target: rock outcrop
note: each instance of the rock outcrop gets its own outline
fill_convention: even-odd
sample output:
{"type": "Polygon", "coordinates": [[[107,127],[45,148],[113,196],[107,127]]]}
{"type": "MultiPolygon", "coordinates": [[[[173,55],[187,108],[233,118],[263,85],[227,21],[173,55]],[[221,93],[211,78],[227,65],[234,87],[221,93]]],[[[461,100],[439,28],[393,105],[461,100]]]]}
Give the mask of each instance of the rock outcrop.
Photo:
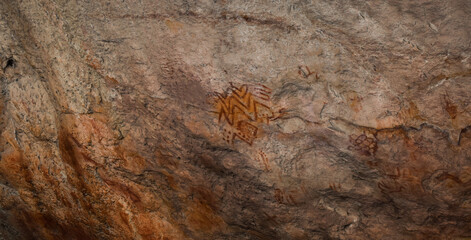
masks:
{"type": "Polygon", "coordinates": [[[310,1],[185,1],[127,1],[1,0],[0,5],[0,111],[0,239],[367,239],[468,239],[471,235],[471,3],[467,0],[371,1],[334,0],[310,1]]]}

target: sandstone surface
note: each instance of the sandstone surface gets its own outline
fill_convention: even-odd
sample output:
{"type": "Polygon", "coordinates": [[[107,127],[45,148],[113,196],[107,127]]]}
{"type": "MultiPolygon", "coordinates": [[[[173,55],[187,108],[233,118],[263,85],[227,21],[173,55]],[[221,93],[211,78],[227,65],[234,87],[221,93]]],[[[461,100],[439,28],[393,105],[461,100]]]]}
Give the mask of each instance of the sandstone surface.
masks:
{"type": "Polygon", "coordinates": [[[364,1],[342,0],[233,0],[124,0],[116,1],[94,0],[0,0],[0,239],[300,239],[471,239],[471,0],[364,1]]]}

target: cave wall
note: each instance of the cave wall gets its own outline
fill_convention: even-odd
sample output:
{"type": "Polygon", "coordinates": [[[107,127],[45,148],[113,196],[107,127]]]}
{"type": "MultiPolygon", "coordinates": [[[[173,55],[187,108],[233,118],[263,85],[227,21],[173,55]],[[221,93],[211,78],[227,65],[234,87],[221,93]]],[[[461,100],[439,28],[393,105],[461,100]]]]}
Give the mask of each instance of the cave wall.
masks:
{"type": "Polygon", "coordinates": [[[367,1],[340,0],[232,1],[187,0],[167,1],[136,0],[132,1],[0,0],[0,133],[0,239],[364,239],[471,239],[471,2],[467,0],[367,1]]]}

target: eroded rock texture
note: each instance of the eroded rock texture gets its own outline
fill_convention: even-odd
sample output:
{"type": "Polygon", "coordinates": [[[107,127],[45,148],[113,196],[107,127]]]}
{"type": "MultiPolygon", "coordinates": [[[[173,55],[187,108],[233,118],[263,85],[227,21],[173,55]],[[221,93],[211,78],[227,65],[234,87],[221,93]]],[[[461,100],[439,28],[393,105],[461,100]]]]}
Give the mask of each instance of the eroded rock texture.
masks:
{"type": "Polygon", "coordinates": [[[0,0],[1,115],[0,130],[0,239],[407,239],[465,239],[471,235],[471,3],[467,0],[367,1],[330,0],[244,1],[176,1],[126,0],[120,1],[0,0]]]}

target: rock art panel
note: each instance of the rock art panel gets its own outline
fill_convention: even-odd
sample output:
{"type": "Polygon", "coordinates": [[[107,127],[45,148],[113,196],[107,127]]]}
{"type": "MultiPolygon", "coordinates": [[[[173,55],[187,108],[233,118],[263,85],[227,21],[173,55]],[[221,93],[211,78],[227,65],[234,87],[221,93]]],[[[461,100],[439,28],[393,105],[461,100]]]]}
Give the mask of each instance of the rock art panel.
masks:
{"type": "Polygon", "coordinates": [[[471,18],[470,0],[438,1],[328,0],[242,1],[164,0],[116,1],[0,0],[0,240],[110,239],[174,240],[327,239],[467,239],[471,237],[471,18]]]}

